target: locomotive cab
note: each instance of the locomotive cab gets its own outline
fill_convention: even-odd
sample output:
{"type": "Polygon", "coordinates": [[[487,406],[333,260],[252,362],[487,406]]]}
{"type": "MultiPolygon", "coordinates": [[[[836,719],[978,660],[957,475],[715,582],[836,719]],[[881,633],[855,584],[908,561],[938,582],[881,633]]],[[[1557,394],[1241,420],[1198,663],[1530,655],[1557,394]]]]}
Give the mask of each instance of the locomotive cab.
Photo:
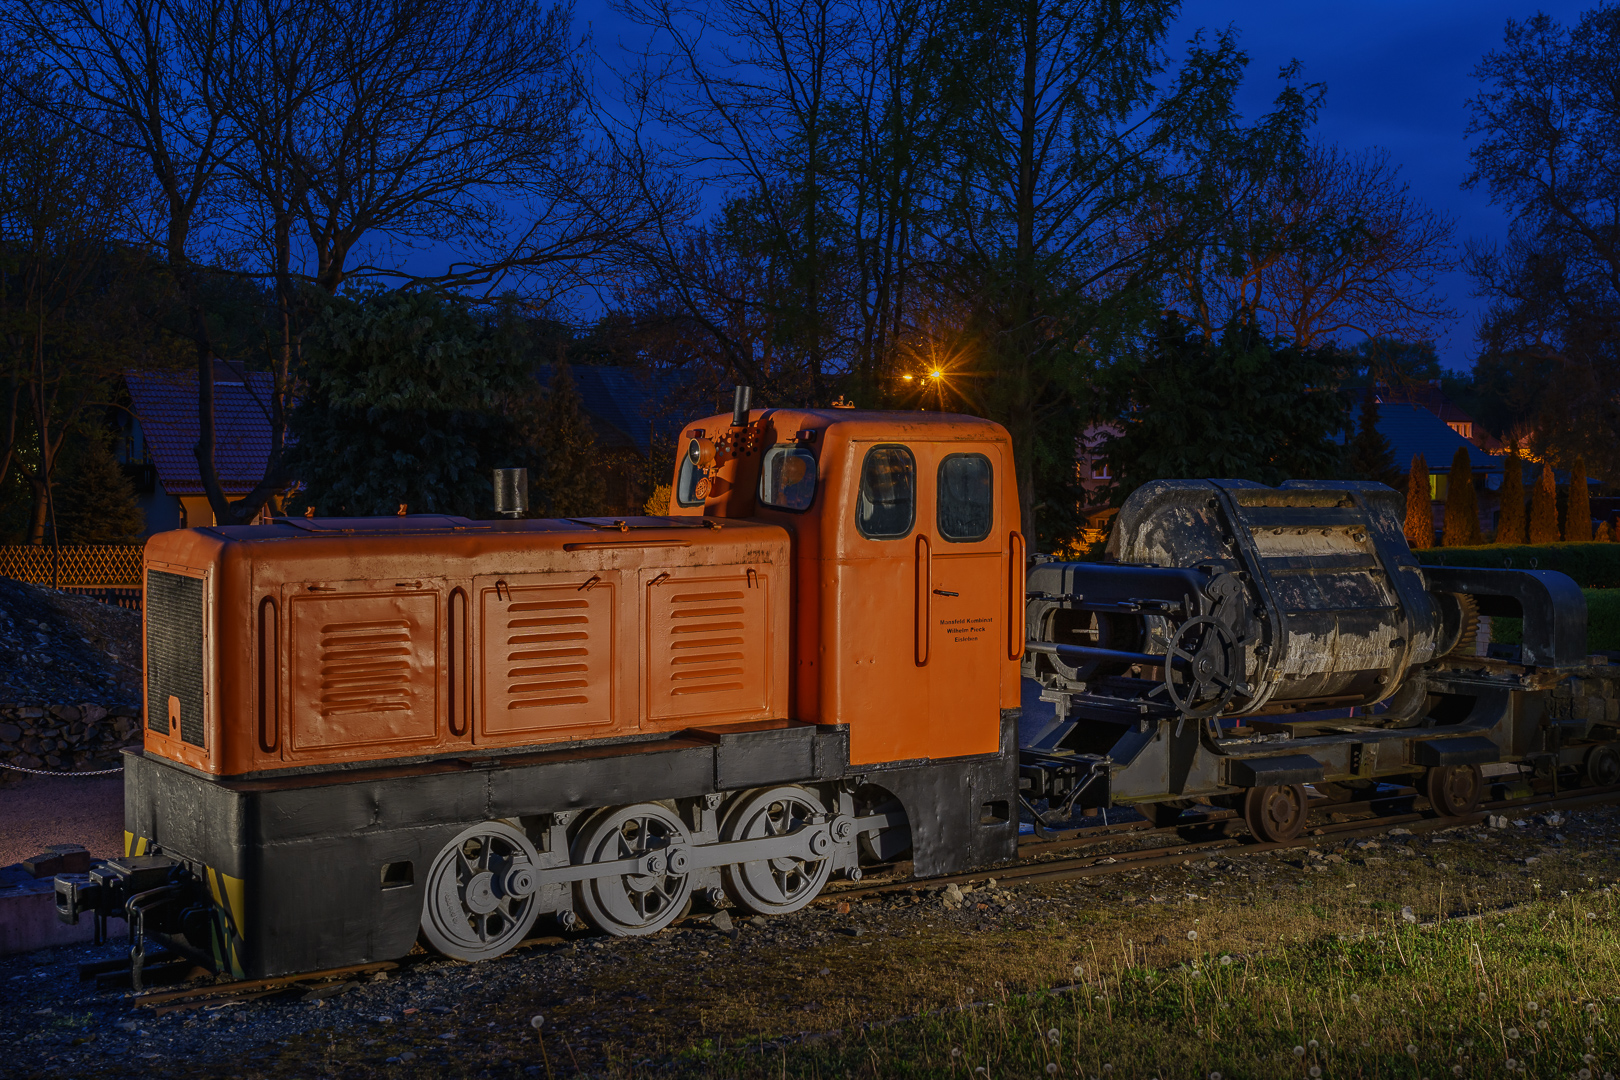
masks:
{"type": "Polygon", "coordinates": [[[673,515],[748,519],[778,525],[792,536],[793,639],[790,681],[795,718],[849,726],[851,765],[997,753],[1004,713],[1019,704],[1019,662],[1023,649],[1024,559],[1010,441],[1001,425],[973,417],[944,414],[780,409],[721,415],[693,423],[683,430],[670,510],[673,515]]]}

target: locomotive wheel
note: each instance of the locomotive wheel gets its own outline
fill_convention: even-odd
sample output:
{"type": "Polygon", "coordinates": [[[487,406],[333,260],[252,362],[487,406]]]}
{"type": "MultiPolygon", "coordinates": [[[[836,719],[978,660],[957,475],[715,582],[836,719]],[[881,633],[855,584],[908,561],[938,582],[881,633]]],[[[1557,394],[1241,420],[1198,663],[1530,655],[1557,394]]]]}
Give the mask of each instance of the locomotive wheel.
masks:
{"type": "Polygon", "coordinates": [[[1243,805],[1244,818],[1253,836],[1264,842],[1287,842],[1303,834],[1308,808],[1308,800],[1302,783],[1249,788],[1246,792],[1243,805]]]}
{"type": "Polygon", "coordinates": [[[1583,766],[1587,782],[1593,786],[1612,786],[1620,782],[1620,758],[1610,747],[1598,746],[1591,749],[1586,756],[1583,766]]]}
{"type": "Polygon", "coordinates": [[[643,936],[658,932],[683,914],[690,902],[693,885],[690,873],[673,871],[669,862],[678,862],[691,843],[690,834],[674,811],[660,804],[649,803],[604,810],[584,825],[573,844],[573,861],[579,865],[655,855],[656,872],[625,874],[589,879],[575,884],[576,903],[593,925],[611,936],[643,936]]]}
{"type": "Polygon", "coordinates": [[[1453,817],[1468,814],[1479,806],[1484,788],[1482,773],[1478,765],[1431,766],[1424,777],[1424,793],[1437,813],[1442,816],[1453,817]]]}
{"type": "MultiPolygon", "coordinates": [[[[830,876],[831,862],[827,857],[812,860],[793,855],[728,865],[721,871],[727,892],[740,908],[755,915],[778,915],[800,910],[818,895],[830,876]]],[[[721,832],[724,841],[755,839],[770,836],[784,836],[825,817],[827,810],[815,793],[801,787],[785,786],[748,793],[728,810],[721,832]]]]}
{"type": "Polygon", "coordinates": [[[505,953],[525,937],[538,915],[533,868],[537,860],[534,846],[520,830],[498,820],[472,826],[449,841],[432,862],[427,877],[421,926],[423,938],[438,952],[455,960],[474,961],[489,959],[505,953]]]}

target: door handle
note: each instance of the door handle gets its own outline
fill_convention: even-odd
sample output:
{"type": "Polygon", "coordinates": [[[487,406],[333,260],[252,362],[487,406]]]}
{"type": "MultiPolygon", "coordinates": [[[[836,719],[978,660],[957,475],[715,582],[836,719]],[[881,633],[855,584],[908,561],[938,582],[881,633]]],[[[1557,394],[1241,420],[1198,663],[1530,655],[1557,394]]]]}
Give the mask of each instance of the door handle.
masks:
{"type": "Polygon", "coordinates": [[[952,597],[959,597],[959,592],[935,588],[931,591],[936,595],[952,597]]]}
{"type": "Polygon", "coordinates": [[[915,544],[916,562],[915,573],[916,577],[914,643],[914,664],[919,667],[927,666],[929,658],[929,629],[931,621],[931,546],[926,535],[918,534],[915,544]]]}
{"type": "Polygon", "coordinates": [[[1009,535],[1008,558],[1009,579],[1008,585],[1007,635],[1009,660],[1021,660],[1024,652],[1026,636],[1026,591],[1025,542],[1020,532],[1012,531],[1009,535]]]}

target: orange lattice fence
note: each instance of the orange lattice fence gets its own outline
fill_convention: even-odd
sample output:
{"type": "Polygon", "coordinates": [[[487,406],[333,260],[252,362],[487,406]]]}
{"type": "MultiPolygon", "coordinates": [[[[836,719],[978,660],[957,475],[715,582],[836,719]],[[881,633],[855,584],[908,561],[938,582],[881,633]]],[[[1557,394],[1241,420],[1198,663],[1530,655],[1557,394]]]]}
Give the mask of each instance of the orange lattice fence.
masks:
{"type": "Polygon", "coordinates": [[[142,607],[142,547],[130,545],[106,546],[66,546],[60,549],[60,563],[56,563],[56,551],[50,546],[13,545],[0,547],[0,575],[49,588],[54,580],[60,590],[87,595],[102,602],[137,610],[142,607]]]}

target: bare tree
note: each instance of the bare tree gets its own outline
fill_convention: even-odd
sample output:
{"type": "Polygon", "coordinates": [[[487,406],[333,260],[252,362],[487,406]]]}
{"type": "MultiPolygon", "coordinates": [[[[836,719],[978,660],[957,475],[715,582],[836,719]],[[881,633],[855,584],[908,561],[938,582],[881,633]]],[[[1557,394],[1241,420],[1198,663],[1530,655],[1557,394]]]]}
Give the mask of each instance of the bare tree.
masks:
{"type": "Polygon", "coordinates": [[[1385,150],[1349,154],[1335,147],[1311,146],[1300,168],[1272,175],[1255,185],[1240,169],[1221,169],[1209,189],[1222,210],[1223,226],[1188,249],[1173,271],[1176,286],[1194,324],[1211,337],[1238,315],[1252,315],[1270,332],[1309,348],[1331,343],[1347,333],[1372,338],[1425,340],[1455,314],[1436,293],[1435,276],[1454,267],[1453,221],[1415,200],[1385,150]]]}
{"type": "MultiPolygon", "coordinates": [[[[83,111],[62,115],[121,149],[138,153],[150,169],[159,208],[139,236],[163,253],[168,271],[184,295],[197,372],[199,431],[195,452],[204,488],[217,518],[225,524],[253,516],[276,487],[268,478],[246,499],[231,503],[220,488],[215,460],[213,346],[199,278],[207,271],[207,214],[223,207],[224,197],[218,189],[224,161],[235,149],[218,63],[237,24],[230,0],[18,0],[7,9],[6,22],[84,102],[83,111]]],[[[35,105],[51,107],[49,98],[35,98],[35,105]]]]}
{"type": "Polygon", "coordinates": [[[21,0],[5,19],[90,103],[89,127],[140,153],[151,167],[164,209],[148,237],[165,252],[169,270],[188,296],[198,372],[200,437],[196,452],[204,488],[220,522],[249,520],[286,481],[281,468],[287,402],[297,379],[300,293],[309,286],[330,296],[355,276],[473,293],[520,283],[554,296],[582,284],[593,261],[605,259],[658,208],[612,154],[601,154],[581,136],[585,88],[569,35],[570,7],[526,0],[21,0]],[[200,276],[231,270],[269,282],[279,323],[270,355],[276,390],[266,407],[275,440],[265,474],[252,492],[234,501],[221,488],[213,458],[213,346],[203,308],[200,276]],[[410,273],[405,258],[424,245],[455,252],[438,272],[410,273]]]}
{"type": "Polygon", "coordinates": [[[1620,478],[1620,251],[1620,144],[1614,136],[1620,117],[1620,9],[1606,3],[1585,12],[1569,27],[1544,14],[1506,24],[1502,47],[1484,56],[1474,72],[1482,88],[1469,102],[1468,134],[1476,139],[1467,187],[1483,186],[1511,216],[1510,234],[1504,245],[1471,244],[1467,263],[1478,294],[1491,302],[1481,326],[1480,374],[1507,391],[1517,420],[1532,426],[1537,454],[1568,466],[1579,458],[1609,482],[1620,478]]]}
{"type": "Polygon", "coordinates": [[[127,231],[131,207],[141,202],[140,167],[128,154],[62,116],[83,107],[36,67],[14,67],[0,89],[0,343],[5,382],[4,442],[0,449],[0,484],[16,469],[33,492],[27,540],[41,545],[53,520],[53,478],[63,441],[87,407],[103,397],[117,359],[107,347],[124,336],[110,325],[108,307],[119,299],[120,286],[142,258],[118,241],[127,231]],[[53,108],[40,109],[30,97],[51,97],[53,108]],[[24,434],[33,436],[24,454],[24,434]]]}
{"type": "Polygon", "coordinates": [[[972,109],[957,142],[958,187],[938,241],[942,250],[936,280],[973,312],[970,349],[989,415],[1005,424],[1013,439],[1025,534],[1035,537],[1038,475],[1073,488],[1076,399],[1084,396],[1088,368],[1141,326],[1156,304],[1162,274],[1187,239],[1211,227],[1212,216],[1199,199],[1208,161],[1263,162],[1291,150],[1320,93],[1316,87],[1295,87],[1291,69],[1275,110],[1249,129],[1240,124],[1232,99],[1247,64],[1230,33],[1193,40],[1175,73],[1164,45],[1176,5],[1167,2],[1122,5],[1100,0],[986,0],[974,6],[976,21],[959,77],[972,109]],[[1157,229],[1143,219],[1165,207],[1157,229]]]}

